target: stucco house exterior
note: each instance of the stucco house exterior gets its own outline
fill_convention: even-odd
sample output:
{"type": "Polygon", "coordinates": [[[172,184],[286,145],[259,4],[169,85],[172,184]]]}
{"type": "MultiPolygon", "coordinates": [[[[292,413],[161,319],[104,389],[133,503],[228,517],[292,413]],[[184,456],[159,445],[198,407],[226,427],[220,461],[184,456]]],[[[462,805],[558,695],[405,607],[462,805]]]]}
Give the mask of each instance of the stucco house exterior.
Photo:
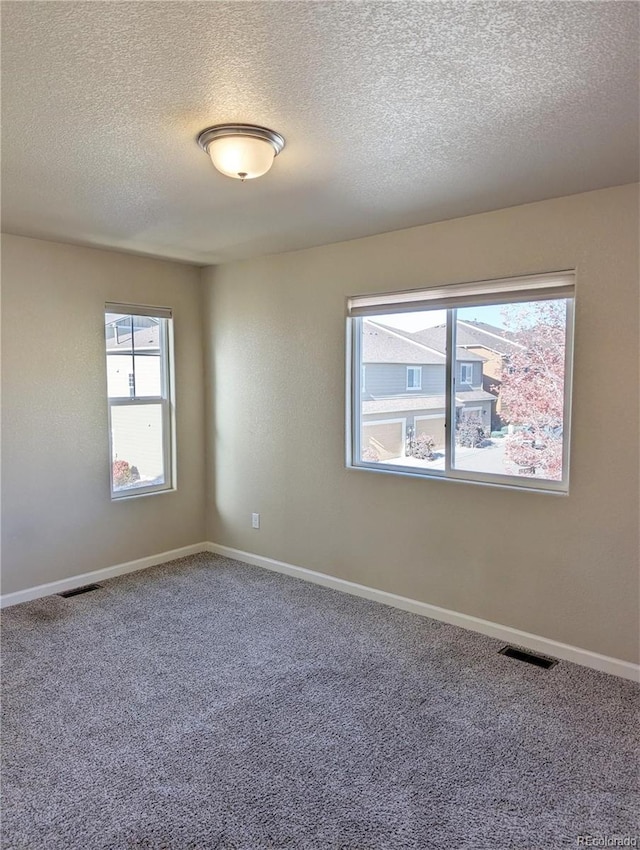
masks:
{"type": "MultiPolygon", "coordinates": [[[[434,438],[437,449],[445,444],[446,364],[444,341],[440,344],[435,336],[429,345],[415,334],[400,331],[370,320],[364,320],[362,328],[362,372],[361,377],[362,433],[361,446],[375,451],[382,461],[404,456],[409,428],[414,435],[429,434],[434,438]]],[[[456,408],[458,416],[477,415],[488,430],[491,426],[496,396],[483,389],[483,356],[459,346],[456,355],[456,408]]]]}

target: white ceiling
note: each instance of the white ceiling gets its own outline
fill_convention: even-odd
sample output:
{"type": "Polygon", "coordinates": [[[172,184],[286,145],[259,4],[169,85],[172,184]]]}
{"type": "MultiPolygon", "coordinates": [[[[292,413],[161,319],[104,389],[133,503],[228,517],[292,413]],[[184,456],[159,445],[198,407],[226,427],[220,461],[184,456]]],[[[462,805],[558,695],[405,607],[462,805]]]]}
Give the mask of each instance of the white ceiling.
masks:
{"type": "Polygon", "coordinates": [[[205,264],[327,243],[507,206],[638,180],[638,3],[632,2],[217,2],[22,2],[2,3],[2,227],[7,232],[122,249],[205,264]],[[288,144],[267,176],[244,184],[219,175],[194,140],[201,128],[221,122],[257,122],[283,133],[288,144]]]}

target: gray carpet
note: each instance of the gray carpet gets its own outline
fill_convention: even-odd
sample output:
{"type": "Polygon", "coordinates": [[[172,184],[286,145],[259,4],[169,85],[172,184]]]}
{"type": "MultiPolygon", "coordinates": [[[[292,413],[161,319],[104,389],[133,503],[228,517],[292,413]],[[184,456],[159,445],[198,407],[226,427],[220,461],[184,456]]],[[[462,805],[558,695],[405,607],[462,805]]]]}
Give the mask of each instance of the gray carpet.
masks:
{"type": "Polygon", "coordinates": [[[42,850],[90,850],[140,848],[159,850],[463,850],[549,850],[576,847],[577,836],[637,836],[637,688],[632,683],[563,662],[548,672],[497,654],[500,643],[473,633],[215,556],[199,555],[109,581],[100,591],[67,599],[51,597],[7,609],[3,615],[3,847],[42,850]]]}

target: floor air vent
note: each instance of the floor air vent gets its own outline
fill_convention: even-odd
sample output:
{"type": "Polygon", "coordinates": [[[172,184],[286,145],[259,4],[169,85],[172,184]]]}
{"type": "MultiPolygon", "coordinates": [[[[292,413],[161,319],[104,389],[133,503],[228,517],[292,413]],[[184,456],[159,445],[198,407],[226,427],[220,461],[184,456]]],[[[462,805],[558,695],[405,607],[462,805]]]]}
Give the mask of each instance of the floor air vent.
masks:
{"type": "Polygon", "coordinates": [[[101,588],[101,585],[97,584],[91,584],[65,591],[58,594],[57,595],[61,597],[66,598],[81,594],[87,593],[101,588]]]}
{"type": "Polygon", "coordinates": [[[558,663],[557,660],[525,651],[512,646],[504,646],[499,652],[507,657],[532,664],[545,669],[550,669],[558,663]]]}

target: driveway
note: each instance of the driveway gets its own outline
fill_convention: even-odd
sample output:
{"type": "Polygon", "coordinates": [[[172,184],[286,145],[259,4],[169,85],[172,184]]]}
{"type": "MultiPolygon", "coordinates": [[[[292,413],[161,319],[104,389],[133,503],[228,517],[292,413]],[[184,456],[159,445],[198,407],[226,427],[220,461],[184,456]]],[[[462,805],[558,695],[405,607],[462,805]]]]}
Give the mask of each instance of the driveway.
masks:
{"type": "MultiPolygon", "coordinates": [[[[477,448],[455,447],[455,469],[498,474],[514,474],[505,465],[505,440],[495,439],[488,446],[477,448]]],[[[428,469],[445,470],[444,450],[438,450],[433,460],[421,460],[411,457],[398,458],[387,460],[387,464],[396,465],[404,467],[416,467],[420,469],[428,469]]]]}

